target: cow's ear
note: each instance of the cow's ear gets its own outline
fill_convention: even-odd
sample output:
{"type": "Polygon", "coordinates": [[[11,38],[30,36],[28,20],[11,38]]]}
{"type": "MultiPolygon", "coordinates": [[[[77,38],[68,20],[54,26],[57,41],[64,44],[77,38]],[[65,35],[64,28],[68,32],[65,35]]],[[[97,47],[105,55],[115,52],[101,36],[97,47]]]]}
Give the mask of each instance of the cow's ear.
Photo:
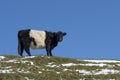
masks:
{"type": "Polygon", "coordinates": [[[64,36],[68,33],[66,33],[64,31],[63,36],[64,36]]]}

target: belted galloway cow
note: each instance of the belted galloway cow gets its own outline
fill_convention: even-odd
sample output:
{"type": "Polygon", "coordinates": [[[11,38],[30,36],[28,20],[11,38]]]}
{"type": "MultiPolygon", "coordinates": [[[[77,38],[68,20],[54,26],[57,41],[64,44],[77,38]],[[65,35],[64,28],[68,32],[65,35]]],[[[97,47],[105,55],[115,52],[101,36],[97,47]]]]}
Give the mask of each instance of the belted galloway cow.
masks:
{"type": "Polygon", "coordinates": [[[18,33],[18,52],[20,56],[23,56],[23,51],[25,50],[28,55],[31,56],[30,49],[30,48],[35,49],[41,49],[45,48],[47,53],[47,56],[53,56],[51,50],[52,52],[52,49],[56,47],[59,41],[60,43],[63,39],[63,35],[64,36],[67,34],[64,32],[60,32],[62,31],[56,32],[51,32],[47,31],[37,30],[25,29],[27,30],[20,30],[18,33]]]}

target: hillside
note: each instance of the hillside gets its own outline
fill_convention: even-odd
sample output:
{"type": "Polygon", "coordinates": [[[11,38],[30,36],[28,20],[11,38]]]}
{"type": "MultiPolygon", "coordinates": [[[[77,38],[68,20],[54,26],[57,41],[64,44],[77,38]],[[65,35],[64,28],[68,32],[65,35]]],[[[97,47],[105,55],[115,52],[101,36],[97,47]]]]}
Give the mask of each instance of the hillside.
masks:
{"type": "Polygon", "coordinates": [[[82,60],[66,58],[56,57],[38,56],[25,57],[11,56],[0,56],[0,80],[119,80],[120,78],[120,61],[116,60],[82,60]]]}

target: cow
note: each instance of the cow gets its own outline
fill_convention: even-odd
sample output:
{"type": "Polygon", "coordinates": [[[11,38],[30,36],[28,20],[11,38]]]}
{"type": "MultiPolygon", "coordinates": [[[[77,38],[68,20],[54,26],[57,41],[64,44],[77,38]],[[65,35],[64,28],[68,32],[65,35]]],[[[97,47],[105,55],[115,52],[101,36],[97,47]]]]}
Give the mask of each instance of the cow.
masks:
{"type": "Polygon", "coordinates": [[[63,39],[63,35],[64,37],[67,33],[59,31],[57,32],[53,32],[41,30],[23,29],[25,30],[19,30],[18,33],[18,54],[21,56],[23,56],[23,51],[25,50],[29,57],[30,55],[31,57],[30,48],[35,49],[44,49],[45,47],[47,54],[47,56],[53,56],[52,53],[53,48],[55,48],[58,44],[59,41],[60,43],[63,39]]]}

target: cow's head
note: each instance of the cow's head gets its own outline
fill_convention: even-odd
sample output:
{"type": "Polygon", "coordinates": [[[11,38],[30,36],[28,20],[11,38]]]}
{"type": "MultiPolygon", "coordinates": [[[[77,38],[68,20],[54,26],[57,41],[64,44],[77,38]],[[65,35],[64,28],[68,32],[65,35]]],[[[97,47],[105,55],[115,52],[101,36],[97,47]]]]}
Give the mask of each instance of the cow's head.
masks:
{"type": "Polygon", "coordinates": [[[57,38],[59,39],[57,39],[60,43],[63,39],[63,35],[64,37],[67,33],[59,31],[58,33],[57,31],[57,38]]]}

